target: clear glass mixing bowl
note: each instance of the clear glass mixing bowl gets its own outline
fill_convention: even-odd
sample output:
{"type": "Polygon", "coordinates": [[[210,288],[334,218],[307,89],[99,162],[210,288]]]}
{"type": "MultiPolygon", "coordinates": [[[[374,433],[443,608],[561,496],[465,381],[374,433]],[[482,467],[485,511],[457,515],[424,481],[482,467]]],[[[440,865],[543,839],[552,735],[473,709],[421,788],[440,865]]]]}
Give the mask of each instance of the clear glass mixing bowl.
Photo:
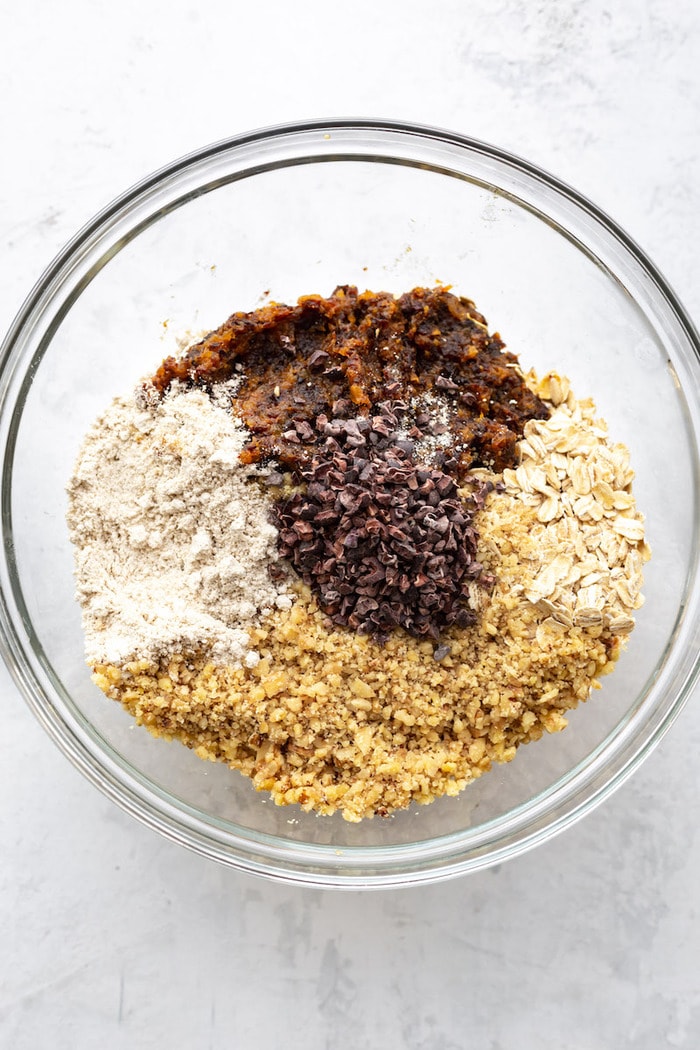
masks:
{"type": "Polygon", "coordinates": [[[699,669],[698,478],[700,359],[697,336],[672,291],[638,247],[593,205],[545,173],[495,148],[444,131],[363,120],[310,123],[264,130],[209,146],[164,168],[124,194],[82,229],[39,279],[3,344],[0,381],[2,470],[1,642],[11,673],[39,720],[78,768],[118,804],[155,829],[202,854],[246,870],[297,882],[354,887],[426,882],[500,862],[552,835],[589,810],[620,784],[659,740],[691,691],[699,669]],[[525,366],[568,374],[579,397],[592,395],[615,437],[631,446],[637,493],[654,553],[646,573],[646,607],[614,674],[559,734],[521,750],[511,765],[495,768],[458,796],[357,825],[273,805],[239,774],[201,761],[180,745],[154,740],[93,686],[85,663],[66,524],[64,488],[85,432],[101,409],[156,366],[182,334],[215,327],[235,309],[252,309],[266,297],[288,302],[309,291],[327,294],[339,283],[398,293],[439,279],[473,300],[525,366]]]}

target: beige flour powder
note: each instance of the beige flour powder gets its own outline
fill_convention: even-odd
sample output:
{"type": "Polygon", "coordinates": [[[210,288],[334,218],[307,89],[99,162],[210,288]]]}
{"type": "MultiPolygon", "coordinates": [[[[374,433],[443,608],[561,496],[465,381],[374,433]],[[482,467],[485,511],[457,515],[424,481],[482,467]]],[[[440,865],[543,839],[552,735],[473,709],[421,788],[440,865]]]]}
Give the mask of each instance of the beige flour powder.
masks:
{"type": "Polygon", "coordinates": [[[284,583],[273,583],[268,566],[276,560],[276,530],[268,521],[269,500],[254,479],[261,471],[240,465],[239,454],[246,440],[246,431],[231,413],[225,389],[211,399],[203,390],[175,388],[161,401],[136,396],[117,398],[96,422],[85,441],[68,488],[69,504],[68,522],[75,551],[78,595],[83,611],[87,662],[120,664],[135,659],[156,659],[169,653],[207,649],[214,660],[224,664],[255,666],[259,656],[248,648],[250,626],[271,609],[291,606],[284,583]]]}

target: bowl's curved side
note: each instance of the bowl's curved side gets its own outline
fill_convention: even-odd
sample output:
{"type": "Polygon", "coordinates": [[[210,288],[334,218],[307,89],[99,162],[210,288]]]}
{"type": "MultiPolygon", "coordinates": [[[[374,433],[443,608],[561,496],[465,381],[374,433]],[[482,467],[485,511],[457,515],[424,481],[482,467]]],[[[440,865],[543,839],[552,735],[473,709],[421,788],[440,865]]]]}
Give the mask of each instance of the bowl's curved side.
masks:
{"type": "Polygon", "coordinates": [[[688,514],[697,522],[700,485],[700,344],[696,331],[671,289],[638,246],[618,226],[578,193],[530,164],[493,147],[453,133],[392,122],[354,121],[317,121],[265,129],[208,146],[161,169],[122,195],[88,223],[53,261],[32,290],[3,343],[0,355],[0,443],[3,467],[0,497],[4,540],[0,571],[0,649],[17,685],[41,723],[74,764],[109,797],[146,824],[202,854],[258,874],[299,882],[354,887],[433,881],[501,862],[557,833],[603,800],[632,773],[669,727],[694,689],[700,670],[700,600],[697,534],[688,552],[677,611],[663,655],[650,672],[644,687],[611,733],[545,791],[495,818],[435,838],[368,846],[297,842],[212,816],[169,793],[127,761],[83,714],[45,651],[33,621],[16,554],[16,456],[28,399],[32,396],[42,362],[61,326],[97,275],[138,238],[166,216],[216,190],[264,173],[337,164],[380,164],[444,175],[511,201],[568,240],[632,300],[664,347],[682,421],[692,502],[688,514]]]}

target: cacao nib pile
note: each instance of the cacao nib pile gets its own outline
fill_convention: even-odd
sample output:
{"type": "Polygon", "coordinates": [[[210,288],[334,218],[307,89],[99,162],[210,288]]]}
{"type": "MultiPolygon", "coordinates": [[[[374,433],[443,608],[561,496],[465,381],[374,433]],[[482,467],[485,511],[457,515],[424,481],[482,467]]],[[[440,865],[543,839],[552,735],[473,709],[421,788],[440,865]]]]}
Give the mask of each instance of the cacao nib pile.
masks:
{"type": "Polygon", "coordinates": [[[473,623],[468,591],[473,584],[489,585],[476,558],[477,536],[472,519],[489,490],[474,484],[467,500],[458,491],[476,465],[499,471],[515,464],[516,444],[528,419],[548,417],[549,410],[524,383],[516,357],[508,352],[470,300],[453,295],[445,288],[416,288],[398,298],[341,285],[330,297],[304,296],[293,307],[274,303],[251,313],[236,313],[179,359],[167,358],[151,382],[163,394],[173,382],[210,387],[238,375],[235,410],[252,435],[240,458],[248,463],[270,460],[292,474],[296,492],[275,504],[272,516],[279,530],[279,551],[317,595],[321,608],[335,623],[383,638],[395,627],[439,641],[441,629],[473,623]]]}
{"type": "MultiPolygon", "coordinates": [[[[332,419],[320,414],[314,426],[323,443],[300,474],[305,487],[274,506],[273,520],[279,530],[279,550],[317,595],[321,608],[334,622],[381,638],[398,626],[413,635],[439,639],[441,628],[453,625],[465,627],[474,622],[474,614],[468,603],[470,583],[487,581],[476,558],[477,535],[471,520],[490,488],[481,485],[467,501],[461,499],[454,479],[442,469],[413,462],[415,440],[399,437],[399,416],[407,414],[408,406],[404,402],[382,403],[371,417],[345,418],[350,403],[341,400],[335,404],[332,419]]],[[[409,432],[413,438],[424,436],[417,426],[409,432]]],[[[301,421],[297,426],[304,435],[309,424],[301,421]]]]}

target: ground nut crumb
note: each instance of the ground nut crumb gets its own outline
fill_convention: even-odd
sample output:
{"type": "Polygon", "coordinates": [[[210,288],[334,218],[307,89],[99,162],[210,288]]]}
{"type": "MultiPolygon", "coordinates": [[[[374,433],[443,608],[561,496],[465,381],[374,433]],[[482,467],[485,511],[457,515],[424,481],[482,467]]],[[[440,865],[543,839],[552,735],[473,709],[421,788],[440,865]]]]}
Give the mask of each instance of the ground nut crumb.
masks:
{"type": "Polygon", "coordinates": [[[493,492],[479,516],[482,560],[498,581],[475,627],[445,632],[449,654],[436,662],[433,645],[402,633],[391,636],[385,645],[343,629],[331,629],[308,590],[302,586],[291,609],[273,611],[252,633],[251,642],[261,659],[255,667],[234,668],[214,664],[206,653],[179,654],[157,664],[145,661],[95,668],[95,681],[108,695],[119,701],[155,735],[182,741],[203,757],[225,762],[250,777],[258,790],[268,792],[279,805],[294,803],[326,815],[338,811],[350,822],[457,793],[497,762],[510,762],[520,745],[565,728],[567,712],[585,700],[614,665],[620,650],[620,636],[599,627],[572,626],[565,628],[523,595],[523,572],[538,565],[538,542],[532,531],[537,512],[509,494],[493,492]]]}

